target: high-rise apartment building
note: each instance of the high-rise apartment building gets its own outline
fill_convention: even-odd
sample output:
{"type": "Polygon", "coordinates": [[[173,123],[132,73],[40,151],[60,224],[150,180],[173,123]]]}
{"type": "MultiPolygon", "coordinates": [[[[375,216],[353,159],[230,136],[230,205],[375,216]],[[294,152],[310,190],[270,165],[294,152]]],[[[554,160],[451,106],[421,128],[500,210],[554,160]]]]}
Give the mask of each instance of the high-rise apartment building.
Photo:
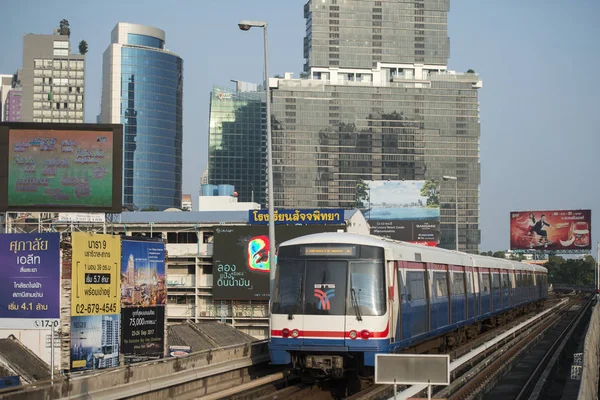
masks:
{"type": "Polygon", "coordinates": [[[141,210],[162,210],[173,207],[181,207],[182,190],[183,88],[183,60],[177,55],[167,50],[165,44],[165,32],[153,27],[127,23],[118,23],[111,33],[111,43],[104,53],[101,114],[100,119],[102,123],[121,123],[124,129],[123,184],[123,202],[126,207],[141,210]]]}
{"type": "Polygon", "coordinates": [[[307,2],[303,8],[307,26],[307,34],[304,40],[305,71],[317,67],[337,67],[367,69],[376,68],[379,63],[417,63],[431,65],[446,65],[449,57],[449,40],[447,34],[447,13],[449,6],[449,0],[385,0],[381,1],[365,0],[322,0],[307,2]]]}
{"type": "Polygon", "coordinates": [[[6,119],[5,112],[6,100],[8,93],[12,88],[13,75],[11,73],[10,75],[4,74],[0,74],[0,121],[5,121],[6,119]]]}
{"type": "Polygon", "coordinates": [[[20,82],[22,86],[22,121],[26,122],[79,123],[84,123],[85,55],[71,54],[70,36],[55,34],[26,34],[23,40],[23,63],[20,78],[20,82]]]}
{"type": "Polygon", "coordinates": [[[239,202],[254,202],[265,206],[266,200],[266,109],[264,88],[258,92],[258,86],[238,81],[235,90],[214,86],[210,98],[209,146],[208,183],[216,185],[225,184],[233,185],[238,193],[239,202]]]}
{"type": "Polygon", "coordinates": [[[455,247],[455,218],[458,213],[460,251],[478,251],[480,241],[479,220],[479,186],[480,182],[479,143],[480,132],[478,94],[482,82],[474,72],[458,73],[448,70],[449,40],[447,36],[447,14],[450,3],[446,0],[382,1],[369,0],[321,0],[306,2],[305,70],[309,79],[271,79],[275,207],[331,207],[354,208],[356,200],[356,185],[361,180],[415,180],[432,179],[440,181],[441,230],[440,247],[455,247]],[[455,181],[442,182],[443,175],[458,177],[458,199],[455,195],[455,181]]]}

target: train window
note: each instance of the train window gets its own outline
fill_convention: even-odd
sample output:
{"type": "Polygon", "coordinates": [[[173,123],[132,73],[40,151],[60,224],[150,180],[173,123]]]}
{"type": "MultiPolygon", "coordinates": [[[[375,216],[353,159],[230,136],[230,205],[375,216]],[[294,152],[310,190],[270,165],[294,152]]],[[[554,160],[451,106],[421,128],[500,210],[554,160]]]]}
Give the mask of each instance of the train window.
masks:
{"type": "Polygon", "coordinates": [[[426,298],[425,293],[424,271],[407,271],[407,279],[408,299],[409,301],[422,300],[426,298]]]}
{"type": "Polygon", "coordinates": [[[502,280],[502,288],[505,289],[509,289],[510,284],[509,281],[508,275],[507,273],[503,273],[501,274],[502,280]]]}
{"type": "Polygon", "coordinates": [[[437,298],[443,297],[448,297],[447,277],[446,272],[433,272],[434,278],[434,291],[437,298]]]}
{"type": "Polygon", "coordinates": [[[469,293],[473,293],[473,287],[472,276],[471,272],[467,272],[466,274],[467,282],[467,292],[469,293]]]}
{"type": "Polygon", "coordinates": [[[500,288],[500,283],[499,274],[497,273],[492,273],[492,290],[495,292],[499,290],[500,288]]]}
{"type": "Polygon", "coordinates": [[[350,283],[349,292],[347,298],[346,315],[355,315],[355,306],[359,307],[360,315],[374,316],[383,315],[386,310],[386,298],[384,276],[384,267],[382,261],[358,261],[350,263],[350,283]]]}
{"type": "Polygon", "coordinates": [[[465,291],[464,292],[465,278],[464,273],[458,272],[453,272],[453,277],[452,294],[455,295],[464,295],[465,291]]]}
{"type": "Polygon", "coordinates": [[[300,305],[302,304],[302,284],[304,272],[304,261],[286,261],[285,264],[279,266],[277,270],[278,278],[277,282],[274,288],[274,299],[272,307],[272,312],[277,314],[294,313],[301,314],[302,312],[300,305]]]}
{"type": "Polygon", "coordinates": [[[309,260],[306,265],[306,275],[304,289],[304,315],[346,315],[345,307],[346,303],[345,299],[346,295],[347,265],[347,261],[325,261],[321,260],[317,261],[309,260]]]}
{"type": "Polygon", "coordinates": [[[483,293],[486,293],[490,291],[490,274],[488,273],[482,273],[481,276],[482,283],[481,288],[483,293]]]}

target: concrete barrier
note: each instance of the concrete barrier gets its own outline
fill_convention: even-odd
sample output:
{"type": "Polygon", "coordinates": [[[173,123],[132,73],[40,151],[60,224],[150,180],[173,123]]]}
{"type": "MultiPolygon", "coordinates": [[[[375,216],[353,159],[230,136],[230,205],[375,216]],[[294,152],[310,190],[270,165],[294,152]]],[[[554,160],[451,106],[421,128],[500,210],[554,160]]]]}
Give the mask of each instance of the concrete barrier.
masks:
{"type": "Polygon", "coordinates": [[[22,387],[18,390],[5,389],[0,391],[0,399],[22,400],[29,399],[115,399],[138,396],[148,393],[164,390],[170,390],[174,387],[196,380],[255,364],[269,361],[268,346],[267,340],[258,342],[229,346],[195,353],[183,358],[170,358],[103,370],[94,373],[80,374],[74,374],[56,379],[52,382],[48,381],[40,382],[22,387]]]}
{"type": "Polygon", "coordinates": [[[593,310],[585,339],[583,354],[583,365],[581,379],[578,396],[578,400],[590,400],[598,398],[598,387],[600,367],[600,304],[596,303],[593,310]]]}

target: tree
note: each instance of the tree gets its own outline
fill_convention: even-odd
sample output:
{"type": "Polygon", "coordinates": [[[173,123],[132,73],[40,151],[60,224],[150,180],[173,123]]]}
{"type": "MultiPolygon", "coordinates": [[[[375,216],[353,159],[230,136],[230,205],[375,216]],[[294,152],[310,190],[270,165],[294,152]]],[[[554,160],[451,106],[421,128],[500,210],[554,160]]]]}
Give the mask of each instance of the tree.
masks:
{"type": "Polygon", "coordinates": [[[88,51],[88,45],[86,41],[85,40],[81,40],[79,44],[79,51],[81,55],[85,55],[88,51]]]}
{"type": "Polygon", "coordinates": [[[63,19],[60,21],[59,30],[59,34],[61,35],[65,35],[70,37],[70,27],[69,23],[67,19],[63,19]]]}
{"type": "Polygon", "coordinates": [[[472,69],[470,69],[466,72],[469,73],[474,73],[476,72],[472,69]]]}
{"type": "Polygon", "coordinates": [[[422,187],[420,192],[421,196],[427,197],[426,208],[439,208],[439,188],[438,181],[429,179],[425,182],[422,187]]]}
{"type": "Polygon", "coordinates": [[[544,265],[548,270],[549,283],[560,284],[582,286],[590,286],[594,285],[595,277],[595,261],[593,257],[587,254],[583,259],[567,259],[557,256],[551,256],[548,261],[544,265]]]}
{"type": "Polygon", "coordinates": [[[497,258],[505,258],[505,251],[495,251],[492,255],[492,257],[497,258]]]}
{"type": "Polygon", "coordinates": [[[370,203],[369,192],[368,193],[369,188],[367,184],[362,180],[357,181],[356,192],[356,207],[359,208],[366,208],[365,201],[369,201],[367,202],[370,203]]]}

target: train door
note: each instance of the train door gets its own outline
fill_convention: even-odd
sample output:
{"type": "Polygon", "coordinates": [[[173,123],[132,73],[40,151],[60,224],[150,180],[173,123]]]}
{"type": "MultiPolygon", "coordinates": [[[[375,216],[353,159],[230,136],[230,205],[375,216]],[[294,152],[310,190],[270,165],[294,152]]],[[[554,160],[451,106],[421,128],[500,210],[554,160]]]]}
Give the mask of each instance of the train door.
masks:
{"type": "Polygon", "coordinates": [[[514,304],[517,305],[520,303],[519,294],[519,271],[515,270],[513,272],[514,282],[514,286],[513,284],[514,290],[514,304]]]}
{"type": "Polygon", "coordinates": [[[502,307],[502,303],[501,277],[498,269],[491,269],[491,277],[492,287],[491,291],[492,295],[492,311],[499,311],[502,307]]]}
{"type": "Polygon", "coordinates": [[[501,279],[501,283],[502,289],[501,287],[502,299],[502,308],[505,309],[509,307],[510,305],[510,288],[508,275],[508,271],[504,270],[499,270],[499,272],[501,279]]]}
{"type": "Polygon", "coordinates": [[[480,280],[479,284],[481,304],[480,315],[484,315],[492,311],[491,304],[492,300],[491,293],[491,285],[490,270],[487,268],[479,268],[479,272],[480,280]]]}
{"type": "Polygon", "coordinates": [[[475,307],[475,317],[479,316],[481,313],[481,301],[480,290],[481,292],[480,283],[480,275],[479,268],[473,268],[473,277],[472,275],[474,292],[475,303],[474,301],[475,307]]]}
{"type": "Polygon", "coordinates": [[[476,317],[476,296],[474,288],[474,276],[472,267],[466,267],[465,270],[466,285],[467,307],[467,319],[472,319],[476,317]]]}
{"type": "MultiPolygon", "coordinates": [[[[390,329],[389,318],[380,318],[386,314],[388,304],[387,299],[388,292],[385,277],[386,267],[383,261],[378,259],[370,260],[364,260],[351,260],[348,264],[349,271],[348,276],[348,286],[346,293],[346,319],[340,322],[342,326],[341,332],[347,332],[344,336],[346,346],[355,343],[356,338],[367,330],[371,338],[386,338],[390,329]]],[[[396,263],[391,262],[392,266],[396,263]]]]}
{"type": "Polygon", "coordinates": [[[449,266],[451,277],[451,310],[452,308],[451,319],[451,323],[457,323],[466,319],[465,315],[466,303],[466,287],[464,267],[460,266],[449,266]]]}
{"type": "Polygon", "coordinates": [[[449,323],[451,311],[449,305],[448,269],[446,265],[432,264],[428,264],[429,275],[431,278],[430,317],[430,332],[445,326],[449,323]]]}
{"type": "Polygon", "coordinates": [[[428,332],[428,302],[426,288],[426,273],[424,264],[416,262],[403,262],[404,270],[404,274],[398,274],[398,284],[401,288],[401,306],[402,310],[401,323],[402,328],[401,337],[403,340],[428,332]]]}
{"type": "Polygon", "coordinates": [[[346,301],[348,270],[348,262],[344,260],[329,260],[307,260],[304,285],[304,315],[301,339],[303,345],[312,346],[335,346],[344,344],[347,309],[346,301]]]}

